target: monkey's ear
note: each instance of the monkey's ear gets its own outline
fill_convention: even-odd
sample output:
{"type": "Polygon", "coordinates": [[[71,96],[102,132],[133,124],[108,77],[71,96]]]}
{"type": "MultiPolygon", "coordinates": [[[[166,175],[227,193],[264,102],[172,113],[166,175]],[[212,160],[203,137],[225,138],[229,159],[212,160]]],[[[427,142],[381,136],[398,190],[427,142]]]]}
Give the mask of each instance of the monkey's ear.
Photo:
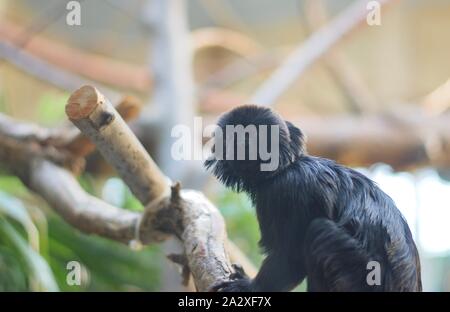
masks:
{"type": "Polygon", "coordinates": [[[306,153],[306,139],[304,135],[300,129],[290,122],[289,121],[285,121],[286,124],[288,128],[290,136],[290,145],[291,149],[295,154],[299,156],[306,153]]]}

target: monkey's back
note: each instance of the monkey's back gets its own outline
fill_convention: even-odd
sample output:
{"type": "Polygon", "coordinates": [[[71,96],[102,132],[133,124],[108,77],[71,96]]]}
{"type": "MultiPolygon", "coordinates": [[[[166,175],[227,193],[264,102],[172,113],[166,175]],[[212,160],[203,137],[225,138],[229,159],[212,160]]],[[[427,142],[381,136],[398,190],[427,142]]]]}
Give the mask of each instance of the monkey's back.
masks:
{"type": "Polygon", "coordinates": [[[311,266],[308,276],[309,284],[312,274],[323,280],[329,274],[330,283],[342,286],[333,288],[329,285],[317,285],[318,290],[421,291],[420,264],[417,250],[407,223],[389,196],[379,189],[375,183],[357,171],[341,166],[330,160],[315,157],[303,156],[271,179],[260,183],[250,193],[256,207],[262,235],[261,244],[266,251],[281,250],[291,250],[295,258],[302,259],[302,265],[311,266]],[[369,272],[366,265],[373,260],[380,264],[381,285],[367,285],[366,277],[369,272]],[[316,263],[311,263],[311,259],[315,259],[316,263]],[[312,266],[317,272],[312,273],[312,266]]]}

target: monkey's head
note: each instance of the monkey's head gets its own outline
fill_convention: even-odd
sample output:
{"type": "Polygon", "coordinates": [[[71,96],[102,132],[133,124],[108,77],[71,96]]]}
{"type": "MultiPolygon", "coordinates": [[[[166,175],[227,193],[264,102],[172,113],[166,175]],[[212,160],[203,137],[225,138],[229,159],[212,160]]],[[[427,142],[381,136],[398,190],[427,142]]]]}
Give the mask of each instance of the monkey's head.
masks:
{"type": "Polygon", "coordinates": [[[212,148],[212,154],[205,162],[206,168],[211,169],[214,175],[225,185],[238,191],[249,190],[252,186],[278,174],[306,152],[304,136],[300,130],[291,123],[283,120],[280,116],[269,108],[252,105],[245,105],[236,108],[222,115],[219,120],[214,135],[214,144],[212,148]]]}

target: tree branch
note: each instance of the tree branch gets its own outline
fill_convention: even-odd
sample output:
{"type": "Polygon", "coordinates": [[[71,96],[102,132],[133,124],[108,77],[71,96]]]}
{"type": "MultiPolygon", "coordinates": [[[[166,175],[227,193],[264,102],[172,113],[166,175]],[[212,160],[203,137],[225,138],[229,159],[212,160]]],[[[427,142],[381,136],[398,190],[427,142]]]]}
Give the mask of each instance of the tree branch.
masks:
{"type": "MultiPolygon", "coordinates": [[[[370,113],[375,111],[377,106],[377,102],[375,97],[372,93],[356,68],[349,58],[337,47],[327,52],[324,57],[324,62],[326,67],[347,98],[349,107],[355,114],[370,113]]],[[[306,20],[306,27],[312,31],[319,29],[328,21],[328,14],[326,4],[321,0],[305,0],[304,5],[306,20]]]]}
{"type": "Polygon", "coordinates": [[[294,123],[300,126],[308,138],[308,149],[311,154],[329,158],[350,166],[368,166],[378,163],[385,163],[390,165],[396,170],[409,170],[426,166],[431,166],[445,168],[450,166],[450,112],[435,116],[427,115],[425,111],[404,108],[394,111],[364,116],[339,116],[324,118],[304,118],[294,119],[294,123]]]}
{"type": "Polygon", "coordinates": [[[0,114],[0,134],[22,141],[52,142],[60,139],[61,134],[54,130],[42,127],[33,123],[29,122],[22,122],[1,113],[0,114]]]}
{"type": "Polygon", "coordinates": [[[20,136],[15,138],[3,133],[4,125],[0,118],[0,163],[15,174],[32,190],[40,195],[70,224],[84,232],[95,234],[123,242],[127,242],[135,237],[136,230],[139,214],[114,207],[88,194],[81,188],[71,172],[58,166],[60,152],[51,146],[41,146],[38,142],[21,140],[20,136]],[[48,150],[52,151],[51,155],[48,150]]]}
{"type": "MultiPolygon", "coordinates": [[[[33,40],[24,47],[19,47],[20,40],[26,32],[25,28],[11,21],[5,19],[0,21],[0,57],[4,58],[18,67],[34,75],[42,75],[41,79],[45,80],[65,90],[71,91],[80,85],[88,83],[83,77],[101,83],[142,93],[147,93],[153,88],[152,74],[144,67],[127,63],[84,51],[53,41],[41,35],[33,36],[33,40]],[[63,80],[56,79],[63,76],[63,80]]],[[[196,29],[188,37],[192,40],[193,51],[198,51],[217,46],[242,56],[246,57],[257,52],[261,47],[249,37],[231,30],[215,27],[196,29]]],[[[111,99],[111,94],[107,93],[111,99]]]]}
{"type": "Polygon", "coordinates": [[[71,173],[46,160],[38,159],[32,159],[30,166],[28,184],[29,188],[38,194],[67,222],[76,228],[88,234],[94,234],[125,243],[127,243],[136,237],[136,227],[140,219],[140,214],[135,212],[124,210],[113,206],[85,192],[80,186],[71,173]]]}
{"type": "Polygon", "coordinates": [[[66,106],[66,113],[75,126],[95,144],[105,159],[115,168],[137,198],[145,205],[168,191],[168,181],[147,153],[144,148],[109,101],[93,87],[89,86],[84,86],[73,93],[70,97],[66,106]]]}
{"type": "MultiPolygon", "coordinates": [[[[70,131],[70,135],[67,136],[62,142],[57,144],[57,147],[61,147],[69,152],[73,155],[80,157],[84,157],[91,153],[95,150],[95,146],[85,135],[81,133],[74,126],[74,131],[70,131]]],[[[132,121],[133,119],[137,118],[140,113],[142,108],[142,103],[136,98],[131,96],[127,96],[122,99],[120,103],[115,107],[117,111],[124,120],[126,122],[132,121]]]]}
{"type": "MultiPolygon", "coordinates": [[[[95,234],[125,243],[137,239],[146,244],[160,242],[173,235],[183,242],[188,265],[198,291],[206,291],[215,283],[227,279],[232,272],[231,262],[225,249],[226,235],[224,222],[218,210],[199,192],[189,190],[181,191],[179,185],[172,188],[170,196],[161,196],[150,204],[143,214],[120,209],[112,206],[85,192],[79,185],[71,173],[47,160],[39,152],[33,153],[26,149],[22,150],[13,158],[11,154],[19,151],[11,149],[11,145],[5,144],[4,137],[0,137],[0,159],[3,164],[9,165],[10,169],[20,176],[27,186],[41,196],[67,222],[76,228],[88,234],[95,234]]],[[[254,267],[245,267],[250,275],[255,272],[254,267]]]]}
{"type": "MultiPolygon", "coordinates": [[[[6,60],[21,70],[37,78],[45,81],[63,90],[70,91],[75,89],[81,85],[91,83],[88,79],[85,79],[78,75],[71,73],[34,56],[10,43],[0,41],[0,58],[6,60]]],[[[106,87],[101,87],[104,91],[114,102],[119,100],[120,96],[117,92],[106,87]]]]}
{"type": "MultiPolygon", "coordinates": [[[[72,94],[66,107],[67,112],[71,119],[97,146],[128,184],[133,192],[147,206],[143,214],[120,209],[112,206],[85,192],[79,185],[71,173],[55,164],[48,158],[45,148],[36,142],[32,143],[22,140],[22,136],[14,137],[1,132],[6,129],[0,118],[0,162],[20,177],[29,188],[41,196],[59,214],[71,225],[87,234],[95,234],[125,243],[138,239],[145,244],[149,244],[162,241],[173,235],[183,242],[187,266],[199,291],[206,291],[215,283],[228,279],[233,270],[230,259],[243,259],[241,254],[231,247],[231,258],[226,250],[232,244],[227,241],[224,221],[217,208],[199,192],[188,190],[180,190],[180,186],[176,185],[169,190],[168,180],[159,170],[106,98],[92,87],[83,87],[72,94]]],[[[249,275],[253,275],[256,271],[248,261],[244,261],[243,266],[249,275]]],[[[183,273],[185,277],[188,271],[184,268],[183,273]]]]}
{"type": "MultiPolygon", "coordinates": [[[[128,89],[136,90],[140,92],[147,92],[151,86],[151,80],[147,71],[138,65],[133,65],[129,64],[91,53],[84,52],[46,38],[41,35],[36,35],[23,49],[30,55],[54,66],[65,70],[76,75],[80,75],[102,83],[128,89]]],[[[7,42],[16,48],[20,47],[19,43],[24,33],[26,34],[26,28],[5,19],[0,20],[0,40],[7,42]]]]}
{"type": "Polygon", "coordinates": [[[144,243],[149,243],[161,241],[168,235],[174,235],[183,242],[190,269],[193,275],[196,287],[200,290],[207,290],[215,282],[226,279],[232,271],[231,264],[225,249],[226,234],[224,222],[218,210],[200,193],[193,191],[186,191],[180,192],[179,186],[173,187],[169,195],[168,190],[169,180],[162,173],[147,153],[134,135],[106,98],[94,88],[89,86],[84,86],[72,94],[66,106],[66,112],[73,123],[88,137],[94,142],[101,153],[116,170],[139,200],[147,206],[139,227],[139,239],[144,243]]]}

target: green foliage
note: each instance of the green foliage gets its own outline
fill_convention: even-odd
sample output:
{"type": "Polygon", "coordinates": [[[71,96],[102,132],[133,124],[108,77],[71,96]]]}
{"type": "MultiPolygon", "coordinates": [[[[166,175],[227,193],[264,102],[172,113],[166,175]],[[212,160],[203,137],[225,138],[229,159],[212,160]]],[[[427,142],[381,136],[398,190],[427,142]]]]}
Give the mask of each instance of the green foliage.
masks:
{"type": "Polygon", "coordinates": [[[30,194],[26,188],[22,183],[20,179],[15,176],[1,175],[0,176],[0,190],[11,195],[18,197],[26,197],[30,194]]]}
{"type": "Polygon", "coordinates": [[[66,118],[65,113],[65,104],[67,100],[68,96],[67,94],[62,94],[46,93],[40,98],[38,102],[38,106],[37,117],[40,123],[44,125],[53,125],[57,123],[66,118]]]}
{"type": "MultiPolygon", "coordinates": [[[[153,291],[159,289],[160,279],[160,264],[163,260],[163,254],[157,246],[146,248],[140,251],[134,251],[122,244],[97,237],[83,234],[67,224],[63,220],[48,209],[46,218],[40,220],[39,215],[43,216],[40,209],[32,208],[33,197],[17,178],[8,176],[0,176],[0,291],[55,291],[59,290],[66,291],[123,291],[134,290],[153,291]],[[66,279],[69,272],[66,267],[69,261],[77,261],[81,264],[83,273],[82,284],[78,286],[71,286],[67,284],[66,279]]],[[[142,207],[127,188],[116,181],[117,187],[125,189],[120,193],[122,197],[116,199],[121,202],[121,207],[135,209],[141,209],[142,207]]],[[[79,179],[84,188],[95,195],[95,182],[89,175],[85,175],[79,179]]]]}
{"type": "Polygon", "coordinates": [[[149,247],[139,251],[134,251],[122,244],[98,237],[85,235],[68,226],[55,216],[50,216],[49,221],[50,242],[49,247],[51,265],[63,291],[119,291],[140,290],[151,291],[158,290],[159,284],[159,267],[162,260],[162,254],[157,246],[149,247]],[[65,282],[67,273],[66,266],[69,261],[78,261],[87,271],[88,278],[84,279],[81,286],[70,286],[65,282]]]}
{"type": "Polygon", "coordinates": [[[84,173],[78,177],[78,182],[83,189],[88,193],[93,195],[96,193],[95,190],[95,182],[93,177],[88,173],[84,173]]]}
{"type": "Polygon", "coordinates": [[[24,291],[28,290],[28,283],[26,270],[23,264],[20,260],[20,256],[12,247],[7,245],[1,237],[0,240],[0,292],[11,291],[24,291]]]}
{"type": "Polygon", "coordinates": [[[132,193],[126,184],[120,179],[116,177],[114,177],[107,180],[104,185],[102,191],[102,198],[107,202],[115,206],[135,211],[143,211],[143,205],[139,201],[132,193]]]}
{"type": "Polygon", "coordinates": [[[31,290],[57,291],[58,287],[51,270],[47,262],[39,252],[39,233],[23,203],[19,200],[0,191],[0,247],[6,251],[3,257],[5,265],[9,262],[14,254],[18,260],[18,264],[21,264],[17,268],[19,272],[13,273],[8,273],[5,267],[0,268],[0,272],[6,276],[6,284],[0,283],[0,288],[10,290],[14,290],[14,285],[9,283],[19,278],[19,286],[23,287],[25,285],[22,279],[25,272],[29,278],[29,286],[31,290]],[[28,242],[14,225],[12,220],[21,225],[28,237],[28,242]],[[11,221],[6,220],[7,216],[11,221]]]}
{"type": "Polygon", "coordinates": [[[0,232],[5,241],[10,244],[19,257],[23,260],[26,271],[30,277],[30,289],[37,291],[58,291],[58,287],[51,270],[45,259],[36,251],[31,247],[18,231],[3,218],[0,218],[0,232]]]}
{"type": "MultiPolygon", "coordinates": [[[[103,184],[99,193],[101,193],[101,198],[112,205],[118,207],[135,211],[143,211],[143,205],[139,201],[132,193],[128,187],[120,178],[116,177],[111,177],[106,180],[103,184]]],[[[78,178],[78,181],[84,190],[92,195],[96,195],[97,192],[95,186],[96,182],[89,174],[85,173],[78,178]]]]}

